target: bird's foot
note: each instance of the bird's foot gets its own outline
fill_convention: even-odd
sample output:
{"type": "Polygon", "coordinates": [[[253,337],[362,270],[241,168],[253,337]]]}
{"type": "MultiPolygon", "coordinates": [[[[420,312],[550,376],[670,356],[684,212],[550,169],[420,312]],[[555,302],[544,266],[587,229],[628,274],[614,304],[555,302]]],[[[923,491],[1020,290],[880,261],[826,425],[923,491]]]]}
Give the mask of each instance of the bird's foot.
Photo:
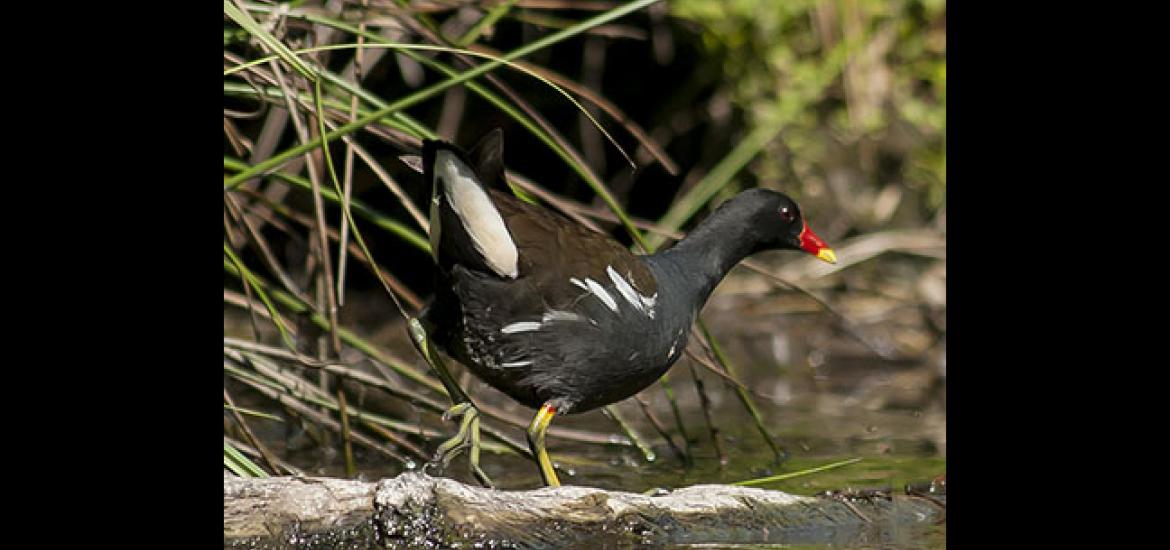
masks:
{"type": "Polygon", "coordinates": [[[490,479],[479,466],[480,448],[480,423],[479,412],[474,405],[469,402],[462,402],[445,411],[442,417],[444,421],[449,421],[455,418],[461,418],[458,431],[454,436],[440,445],[428,466],[437,468],[440,472],[444,471],[453,459],[465,449],[469,449],[469,463],[471,472],[480,484],[486,487],[495,487],[490,479]]]}
{"type": "Polygon", "coordinates": [[[423,469],[434,467],[441,472],[446,469],[452,459],[465,449],[470,449],[469,457],[471,473],[484,487],[495,487],[479,465],[480,450],[479,413],[466,394],[453,379],[428,337],[420,321],[416,317],[409,320],[409,331],[416,348],[440,379],[449,395],[456,404],[442,414],[443,421],[449,421],[457,416],[462,418],[459,429],[456,435],[439,446],[434,457],[423,469]]]}

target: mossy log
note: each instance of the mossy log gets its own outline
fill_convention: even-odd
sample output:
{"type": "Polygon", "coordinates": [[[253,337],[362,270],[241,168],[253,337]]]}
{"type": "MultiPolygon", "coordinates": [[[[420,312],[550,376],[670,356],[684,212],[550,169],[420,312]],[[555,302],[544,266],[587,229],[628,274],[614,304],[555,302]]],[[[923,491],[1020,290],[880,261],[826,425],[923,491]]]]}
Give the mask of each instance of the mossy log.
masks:
{"type": "Polygon", "coordinates": [[[522,491],[501,491],[469,486],[452,480],[413,472],[376,482],[304,477],[247,479],[224,475],[224,547],[271,548],[553,548],[576,547],[605,548],[650,545],[765,543],[780,544],[821,543],[850,544],[901,540],[946,517],[940,501],[899,495],[848,500],[796,496],[777,491],[722,485],[698,485],[655,496],[574,486],[522,491]]]}

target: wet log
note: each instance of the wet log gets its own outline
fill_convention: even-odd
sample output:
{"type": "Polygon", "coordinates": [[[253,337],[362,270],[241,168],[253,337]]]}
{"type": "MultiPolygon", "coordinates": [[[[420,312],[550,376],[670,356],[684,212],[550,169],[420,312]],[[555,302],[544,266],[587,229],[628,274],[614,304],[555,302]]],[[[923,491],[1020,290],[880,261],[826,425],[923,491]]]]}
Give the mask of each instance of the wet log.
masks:
{"type": "Polygon", "coordinates": [[[648,545],[764,543],[775,544],[876,544],[904,541],[945,517],[945,504],[937,500],[899,495],[848,500],[797,496],[777,491],[722,485],[698,485],[655,496],[574,486],[522,491],[502,491],[469,486],[452,480],[413,472],[375,482],[303,477],[248,479],[224,475],[224,548],[429,548],[474,547],[503,548],[627,547],[648,545]]]}

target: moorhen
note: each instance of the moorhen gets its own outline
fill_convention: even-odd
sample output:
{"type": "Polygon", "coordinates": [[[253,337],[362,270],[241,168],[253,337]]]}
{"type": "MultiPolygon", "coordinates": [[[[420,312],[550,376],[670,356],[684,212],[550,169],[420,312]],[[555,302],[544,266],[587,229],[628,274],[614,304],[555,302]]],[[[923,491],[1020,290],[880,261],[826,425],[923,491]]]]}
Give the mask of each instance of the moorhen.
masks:
{"type": "Polygon", "coordinates": [[[424,177],[433,185],[430,240],[436,267],[436,294],[419,319],[410,323],[415,341],[458,403],[449,413],[465,415],[458,435],[438,449],[441,457],[472,443],[471,469],[484,485],[491,485],[478,466],[478,422],[473,405],[442,365],[431,343],[468,367],[479,378],[523,404],[538,410],[527,431],[528,442],[546,486],[560,485],[544,445],[545,434],[554,415],[585,412],[629,397],[658,380],[683,353],[692,323],[714,288],[734,265],[754,252],[776,249],[801,250],[833,264],[836,255],[806,224],[796,203],[782,193],[758,188],[746,191],[725,202],[685,238],[670,248],[648,256],[635,255],[610,237],[585,228],[553,212],[528,203],[502,191],[502,133],[497,128],[467,153],[447,142],[424,140],[422,155],[424,177]]]}

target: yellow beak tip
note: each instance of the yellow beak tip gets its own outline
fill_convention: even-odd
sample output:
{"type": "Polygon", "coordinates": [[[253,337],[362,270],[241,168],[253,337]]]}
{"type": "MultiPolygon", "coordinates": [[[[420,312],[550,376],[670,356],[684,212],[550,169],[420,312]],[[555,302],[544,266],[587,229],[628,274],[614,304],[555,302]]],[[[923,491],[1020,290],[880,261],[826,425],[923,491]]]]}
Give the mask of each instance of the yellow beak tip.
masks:
{"type": "Polygon", "coordinates": [[[817,254],[817,258],[828,263],[833,264],[837,263],[835,252],[831,249],[826,247],[821,249],[817,254]]]}

